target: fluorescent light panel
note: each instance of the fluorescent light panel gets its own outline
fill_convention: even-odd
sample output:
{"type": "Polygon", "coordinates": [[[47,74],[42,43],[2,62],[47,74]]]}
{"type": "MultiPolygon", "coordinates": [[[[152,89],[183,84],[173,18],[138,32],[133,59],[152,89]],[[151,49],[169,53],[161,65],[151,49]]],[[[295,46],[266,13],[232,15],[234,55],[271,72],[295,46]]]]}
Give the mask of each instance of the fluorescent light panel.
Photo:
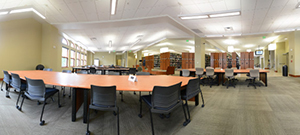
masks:
{"type": "Polygon", "coordinates": [[[117,0],[111,0],[111,15],[115,15],[116,11],[117,0]]]}
{"type": "Polygon", "coordinates": [[[33,8],[23,8],[25,9],[20,9],[12,10],[11,9],[10,14],[17,13],[28,12],[32,11],[42,18],[45,19],[47,18],[33,8]]]}
{"type": "Polygon", "coordinates": [[[226,34],[228,35],[224,35],[224,37],[228,37],[237,36],[241,36],[243,34],[226,34]]]}
{"type": "Polygon", "coordinates": [[[232,46],[228,46],[227,50],[229,51],[227,52],[234,52],[234,47],[232,46]]]}
{"type": "Polygon", "coordinates": [[[110,39],[109,43],[109,47],[112,47],[112,41],[110,39]]]}
{"type": "Polygon", "coordinates": [[[3,15],[8,14],[8,11],[2,11],[1,13],[0,11],[0,15],[3,15]]]}
{"type": "Polygon", "coordinates": [[[208,15],[201,15],[197,16],[180,16],[179,18],[184,20],[187,19],[203,19],[208,18],[208,15]]]}
{"type": "Polygon", "coordinates": [[[230,13],[226,13],[214,14],[208,16],[212,18],[218,17],[220,17],[233,16],[240,15],[240,12],[228,12],[230,13]]]}
{"type": "Polygon", "coordinates": [[[207,37],[223,37],[223,35],[204,35],[207,37]]]}
{"type": "Polygon", "coordinates": [[[246,51],[249,52],[251,52],[251,49],[247,49],[246,51]]]}
{"type": "Polygon", "coordinates": [[[275,33],[286,32],[295,31],[295,29],[287,29],[285,30],[279,30],[273,32],[275,33]]]}

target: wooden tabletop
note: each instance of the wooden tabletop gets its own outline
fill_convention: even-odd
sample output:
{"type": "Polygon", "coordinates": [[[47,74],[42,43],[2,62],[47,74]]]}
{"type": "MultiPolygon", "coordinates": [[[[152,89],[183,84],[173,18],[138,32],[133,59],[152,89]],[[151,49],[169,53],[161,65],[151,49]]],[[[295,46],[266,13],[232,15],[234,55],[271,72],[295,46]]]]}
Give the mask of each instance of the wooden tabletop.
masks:
{"type": "Polygon", "coordinates": [[[18,74],[23,79],[25,79],[25,76],[32,79],[44,79],[45,84],[78,88],[90,89],[90,85],[108,86],[117,85],[117,90],[124,91],[152,91],[154,86],[169,86],[177,83],[182,82],[182,86],[187,85],[188,81],[194,77],[169,76],[164,75],[146,76],[137,76],[138,82],[134,82],[128,81],[128,76],[108,75],[103,75],[81,74],[67,73],[48,71],[33,70],[29,71],[9,71],[10,73],[14,73],[18,74]]]}
{"type": "MultiPolygon", "coordinates": [[[[248,69],[234,69],[234,73],[248,73],[251,71],[248,69]]],[[[225,73],[225,69],[214,69],[214,72],[217,73],[225,73]]],[[[267,70],[259,69],[259,72],[263,73],[267,73],[270,71],[267,70]]],[[[187,69],[187,70],[195,72],[197,70],[195,69],[187,69]]],[[[182,71],[182,69],[179,69],[179,71],[182,71]]],[[[206,72],[206,69],[204,69],[204,72],[206,72]]]]}

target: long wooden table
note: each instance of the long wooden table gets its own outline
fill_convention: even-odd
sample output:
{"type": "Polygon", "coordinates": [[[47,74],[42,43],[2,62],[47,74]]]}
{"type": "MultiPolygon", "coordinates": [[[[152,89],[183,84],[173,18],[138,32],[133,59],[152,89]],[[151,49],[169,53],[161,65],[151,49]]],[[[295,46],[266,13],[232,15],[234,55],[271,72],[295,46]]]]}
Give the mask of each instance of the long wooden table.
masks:
{"type": "MultiPolygon", "coordinates": [[[[122,72],[129,71],[129,68],[117,68],[119,67],[114,68],[102,67],[93,67],[98,71],[103,71],[100,73],[104,75],[105,73],[105,71],[110,71],[119,72],[120,75],[122,75],[122,72]]],[[[90,70],[90,67],[72,67],[72,72],[77,72],[79,70],[88,70],[86,71],[90,70]]]]}
{"type": "MultiPolygon", "coordinates": [[[[33,79],[44,79],[45,84],[52,85],[69,87],[73,87],[72,100],[72,121],[76,121],[76,113],[79,109],[83,103],[83,112],[83,118],[84,124],[87,120],[87,110],[89,102],[88,97],[89,99],[89,90],[91,85],[108,86],[115,85],[118,91],[134,91],[147,92],[151,92],[154,86],[169,86],[177,83],[182,82],[181,88],[184,89],[190,79],[193,79],[194,77],[167,76],[162,75],[150,76],[137,76],[138,82],[134,82],[128,81],[128,76],[104,75],[79,74],[47,71],[35,70],[30,71],[9,71],[10,73],[14,73],[18,74],[23,80],[26,77],[33,79]]],[[[197,94],[195,104],[198,105],[199,103],[199,97],[197,94]]]]}
{"type": "MultiPolygon", "coordinates": [[[[259,79],[266,85],[264,86],[268,86],[267,79],[267,74],[269,71],[267,70],[259,69],[259,79]]],[[[224,81],[225,70],[223,69],[214,69],[215,74],[218,75],[219,78],[222,78],[218,81],[223,83],[224,81]]],[[[245,74],[250,73],[250,70],[246,69],[234,69],[234,73],[241,74],[245,74]]],[[[186,69],[190,71],[190,75],[192,76],[195,76],[196,69],[186,69]]],[[[180,76],[182,76],[182,69],[179,69],[180,72],[180,76]]],[[[206,69],[204,69],[204,72],[206,72],[206,69]]]]}

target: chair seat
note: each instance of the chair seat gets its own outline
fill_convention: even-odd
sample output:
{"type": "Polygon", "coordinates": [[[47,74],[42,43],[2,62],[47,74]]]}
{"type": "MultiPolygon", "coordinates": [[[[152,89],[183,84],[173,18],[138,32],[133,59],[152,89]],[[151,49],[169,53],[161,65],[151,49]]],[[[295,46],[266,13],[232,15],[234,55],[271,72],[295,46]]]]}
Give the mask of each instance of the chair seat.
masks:
{"type": "Polygon", "coordinates": [[[102,105],[94,104],[90,104],[89,107],[91,109],[99,110],[106,111],[117,111],[117,107],[114,105],[108,105],[110,106],[106,105],[102,105]]]}
{"type": "Polygon", "coordinates": [[[181,97],[182,99],[186,100],[186,99],[188,100],[191,99],[192,97],[195,97],[197,94],[199,94],[199,91],[196,91],[196,92],[190,94],[188,96],[186,95],[186,91],[184,90],[181,91],[181,97]],[[188,99],[187,98],[188,98],[188,99]]]}
{"type": "MultiPolygon", "coordinates": [[[[178,104],[179,106],[179,104],[181,100],[180,101],[168,107],[158,107],[151,109],[151,112],[156,113],[168,113],[172,111],[178,104]]],[[[152,95],[144,95],[146,96],[142,96],[141,98],[148,106],[152,107],[152,105],[151,101],[152,95]]]]}
{"type": "Polygon", "coordinates": [[[46,99],[52,96],[58,92],[59,92],[59,90],[54,88],[46,88],[45,98],[42,96],[40,96],[32,95],[26,92],[25,95],[31,99],[33,100],[44,101],[45,99],[46,97],[46,99]]]}
{"type": "Polygon", "coordinates": [[[27,84],[26,83],[22,83],[20,88],[22,89],[20,90],[26,90],[27,86],[27,84]]]}

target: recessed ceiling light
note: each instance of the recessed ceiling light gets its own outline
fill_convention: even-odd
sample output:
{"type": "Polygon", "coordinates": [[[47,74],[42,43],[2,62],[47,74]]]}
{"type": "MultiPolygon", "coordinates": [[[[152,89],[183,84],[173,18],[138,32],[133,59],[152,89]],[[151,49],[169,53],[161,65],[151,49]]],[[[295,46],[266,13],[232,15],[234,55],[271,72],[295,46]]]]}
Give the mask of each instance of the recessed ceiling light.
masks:
{"type": "Polygon", "coordinates": [[[204,35],[207,37],[223,37],[223,35],[204,35]]]}
{"type": "Polygon", "coordinates": [[[179,16],[179,18],[184,20],[187,19],[203,19],[208,18],[208,15],[201,15],[197,16],[179,16]]]}
{"type": "Polygon", "coordinates": [[[296,8],[300,8],[300,2],[298,2],[296,6],[296,8]]]}
{"type": "Polygon", "coordinates": [[[246,51],[249,52],[251,52],[251,49],[247,49],[246,51]]]}
{"type": "Polygon", "coordinates": [[[248,45],[244,45],[244,47],[249,48],[256,46],[252,44],[246,44],[248,45]]]}
{"type": "Polygon", "coordinates": [[[222,13],[209,15],[209,17],[213,18],[216,17],[222,17],[233,16],[240,15],[240,11],[236,12],[234,12],[222,13]]]}
{"type": "Polygon", "coordinates": [[[112,46],[112,41],[110,39],[109,44],[110,49],[112,46]]]}
{"type": "Polygon", "coordinates": [[[226,44],[233,45],[233,44],[237,44],[239,42],[237,40],[229,39],[222,41],[226,44]]]}
{"type": "Polygon", "coordinates": [[[234,52],[234,47],[232,46],[228,46],[227,48],[228,52],[234,52]]]}
{"type": "Polygon", "coordinates": [[[114,15],[116,12],[117,0],[111,0],[111,15],[114,15]]]}
{"type": "Polygon", "coordinates": [[[242,49],[236,48],[234,48],[234,51],[238,51],[242,49]]]}

